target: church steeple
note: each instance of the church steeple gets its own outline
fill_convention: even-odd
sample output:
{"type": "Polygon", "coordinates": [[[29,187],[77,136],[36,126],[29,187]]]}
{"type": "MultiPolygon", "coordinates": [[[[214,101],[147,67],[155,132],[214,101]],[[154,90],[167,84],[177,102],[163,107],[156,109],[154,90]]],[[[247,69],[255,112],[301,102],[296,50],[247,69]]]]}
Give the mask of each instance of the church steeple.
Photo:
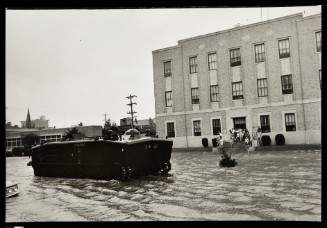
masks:
{"type": "Polygon", "coordinates": [[[26,119],[25,127],[27,128],[31,128],[32,127],[31,124],[31,120],[29,110],[28,108],[28,111],[26,119]]]}

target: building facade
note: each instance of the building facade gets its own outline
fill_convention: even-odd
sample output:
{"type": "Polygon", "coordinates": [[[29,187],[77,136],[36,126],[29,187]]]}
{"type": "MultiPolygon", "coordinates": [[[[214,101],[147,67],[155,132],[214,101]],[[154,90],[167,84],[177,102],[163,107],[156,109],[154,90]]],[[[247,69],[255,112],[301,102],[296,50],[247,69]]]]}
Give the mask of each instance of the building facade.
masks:
{"type": "Polygon", "coordinates": [[[174,140],[174,148],[183,147],[197,147],[202,146],[202,138],[208,138],[210,142],[220,132],[224,135],[225,140],[229,140],[229,131],[233,128],[240,128],[247,129],[253,134],[260,126],[263,135],[269,135],[271,139],[271,144],[275,145],[275,135],[284,134],[286,144],[321,144],[321,14],[303,17],[301,12],[293,15],[237,27],[230,29],[178,41],[179,45],[153,51],[154,91],[155,95],[156,129],[159,137],[168,137],[174,140]]]}
{"type": "Polygon", "coordinates": [[[31,128],[44,129],[49,127],[49,120],[47,120],[46,121],[45,116],[40,116],[40,119],[37,119],[31,120],[29,110],[27,116],[26,121],[20,121],[21,123],[21,127],[24,128],[31,128]]]}
{"type": "MultiPolygon", "coordinates": [[[[15,147],[23,147],[22,138],[24,136],[32,133],[38,136],[40,136],[40,140],[37,144],[41,143],[47,140],[54,141],[60,141],[67,131],[72,129],[72,127],[68,128],[56,128],[40,129],[42,130],[36,129],[21,129],[23,128],[15,129],[10,129],[6,130],[6,151],[11,151],[15,147]]],[[[89,137],[102,136],[102,126],[76,126],[76,129],[77,127],[79,133],[81,133],[86,136],[84,137],[89,137]]]]}

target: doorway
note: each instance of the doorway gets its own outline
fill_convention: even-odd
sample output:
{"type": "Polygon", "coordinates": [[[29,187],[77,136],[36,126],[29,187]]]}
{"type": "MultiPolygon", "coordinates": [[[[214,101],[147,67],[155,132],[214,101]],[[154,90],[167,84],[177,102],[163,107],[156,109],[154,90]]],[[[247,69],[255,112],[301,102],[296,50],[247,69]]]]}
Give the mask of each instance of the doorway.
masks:
{"type": "Polygon", "coordinates": [[[235,129],[246,129],[246,117],[240,117],[236,118],[233,118],[234,128],[235,129]]]}

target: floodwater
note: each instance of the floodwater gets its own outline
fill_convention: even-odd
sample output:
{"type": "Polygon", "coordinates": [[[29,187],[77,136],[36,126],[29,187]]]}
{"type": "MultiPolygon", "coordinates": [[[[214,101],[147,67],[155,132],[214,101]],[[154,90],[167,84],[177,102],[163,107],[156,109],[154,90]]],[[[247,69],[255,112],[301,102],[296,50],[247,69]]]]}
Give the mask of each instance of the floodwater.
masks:
{"type": "Polygon", "coordinates": [[[316,150],[300,151],[280,151],[240,153],[231,154],[238,162],[238,166],[231,168],[224,168],[217,165],[222,157],[216,152],[173,152],[171,160],[172,170],[166,175],[152,175],[126,181],[38,177],[34,176],[32,167],[26,165],[30,158],[26,157],[6,157],[6,178],[17,182],[20,190],[19,196],[6,199],[6,222],[70,221],[194,221],[218,220],[285,221],[321,221],[321,150],[316,150]]]}

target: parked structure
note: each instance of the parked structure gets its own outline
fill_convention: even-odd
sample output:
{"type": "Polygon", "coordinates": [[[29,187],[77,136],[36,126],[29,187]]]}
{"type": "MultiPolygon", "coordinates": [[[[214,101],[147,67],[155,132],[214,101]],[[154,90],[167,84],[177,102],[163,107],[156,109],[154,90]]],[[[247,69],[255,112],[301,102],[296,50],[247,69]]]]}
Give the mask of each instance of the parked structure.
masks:
{"type": "Polygon", "coordinates": [[[231,128],[246,128],[251,132],[259,127],[262,129],[262,135],[269,135],[274,146],[276,134],[284,134],[286,144],[321,144],[321,14],[303,17],[301,12],[293,15],[260,22],[178,41],[179,45],[153,51],[154,89],[155,95],[156,129],[159,137],[170,137],[174,142],[174,147],[195,147],[202,146],[201,139],[205,137],[210,140],[216,137],[220,131],[226,136],[231,128]]]}

